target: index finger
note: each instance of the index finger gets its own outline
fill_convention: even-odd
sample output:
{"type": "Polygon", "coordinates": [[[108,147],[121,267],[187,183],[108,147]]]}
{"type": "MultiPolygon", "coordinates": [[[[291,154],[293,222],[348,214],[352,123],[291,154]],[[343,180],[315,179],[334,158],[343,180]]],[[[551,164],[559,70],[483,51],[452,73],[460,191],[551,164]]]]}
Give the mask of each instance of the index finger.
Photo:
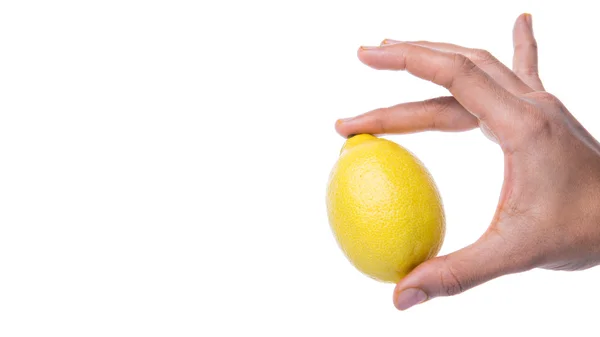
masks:
{"type": "Polygon", "coordinates": [[[494,133],[500,137],[509,130],[514,130],[514,120],[519,118],[520,100],[497,83],[465,56],[457,53],[450,53],[408,43],[401,43],[377,47],[361,47],[358,53],[359,59],[364,63],[376,69],[397,70],[405,70],[418,77],[432,82],[447,88],[461,105],[489,127],[494,133]]]}

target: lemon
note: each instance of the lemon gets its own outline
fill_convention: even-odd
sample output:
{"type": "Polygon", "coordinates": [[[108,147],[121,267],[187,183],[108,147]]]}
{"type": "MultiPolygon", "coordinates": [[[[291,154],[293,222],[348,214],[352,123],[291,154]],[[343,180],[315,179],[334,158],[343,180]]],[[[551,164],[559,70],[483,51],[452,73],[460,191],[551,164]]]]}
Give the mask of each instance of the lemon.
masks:
{"type": "Polygon", "coordinates": [[[430,174],[421,162],[406,149],[391,141],[366,134],[360,134],[348,139],[341,150],[340,156],[330,175],[327,190],[327,203],[328,219],[338,244],[352,264],[361,272],[377,280],[385,282],[397,282],[422,262],[437,255],[441,247],[445,233],[445,219],[443,207],[438,190],[430,174]]]}

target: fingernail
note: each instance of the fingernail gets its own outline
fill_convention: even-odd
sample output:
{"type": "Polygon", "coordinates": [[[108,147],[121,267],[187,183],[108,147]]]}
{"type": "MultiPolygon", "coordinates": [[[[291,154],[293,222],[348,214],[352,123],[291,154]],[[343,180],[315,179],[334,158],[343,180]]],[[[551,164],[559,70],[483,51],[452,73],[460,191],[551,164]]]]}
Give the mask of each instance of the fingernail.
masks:
{"type": "Polygon", "coordinates": [[[528,13],[526,13],[525,16],[525,20],[530,29],[532,29],[532,15],[528,13]]]}
{"type": "Polygon", "coordinates": [[[352,118],[354,117],[349,117],[351,118],[346,118],[338,119],[336,123],[337,124],[339,125],[340,124],[348,122],[354,119],[352,118]]]}
{"type": "Polygon", "coordinates": [[[420,289],[416,288],[409,288],[402,291],[398,296],[396,300],[396,308],[400,310],[404,310],[408,309],[417,304],[419,304],[427,300],[427,296],[425,292],[420,289]]]}
{"type": "Polygon", "coordinates": [[[343,124],[350,120],[350,118],[347,118],[343,119],[339,119],[335,122],[335,126],[338,127],[343,124]]]}
{"type": "Polygon", "coordinates": [[[360,49],[363,50],[368,50],[377,49],[380,47],[378,46],[361,46],[360,49]]]}
{"type": "Polygon", "coordinates": [[[400,43],[403,41],[399,41],[390,39],[384,39],[381,44],[383,45],[394,44],[400,43]]]}

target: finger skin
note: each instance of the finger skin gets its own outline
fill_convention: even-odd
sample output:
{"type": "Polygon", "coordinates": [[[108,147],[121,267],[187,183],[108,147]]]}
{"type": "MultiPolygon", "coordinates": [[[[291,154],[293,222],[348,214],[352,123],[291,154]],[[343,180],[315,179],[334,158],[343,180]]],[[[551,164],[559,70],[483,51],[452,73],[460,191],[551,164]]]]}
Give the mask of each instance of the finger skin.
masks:
{"type": "MultiPolygon", "coordinates": [[[[476,64],[480,68],[488,74],[499,84],[505,88],[510,92],[517,95],[524,94],[535,91],[526,84],[511,70],[502,63],[490,53],[485,50],[468,48],[448,43],[433,42],[427,41],[412,41],[407,43],[409,43],[426,47],[446,52],[457,53],[464,55],[476,64]]],[[[384,45],[399,43],[401,41],[386,39],[381,43],[384,45]]]]}
{"type": "Polygon", "coordinates": [[[509,137],[508,133],[517,132],[514,120],[520,116],[521,101],[498,84],[488,75],[467,58],[461,54],[445,52],[406,43],[403,43],[380,47],[361,47],[358,53],[359,59],[364,63],[376,69],[397,70],[405,70],[418,77],[445,87],[449,90],[459,103],[489,127],[500,139],[509,137]]]}
{"type": "Polygon", "coordinates": [[[376,134],[410,133],[430,130],[447,131],[465,131],[478,127],[478,119],[467,111],[452,97],[440,97],[424,101],[405,103],[386,108],[377,109],[349,119],[339,120],[336,124],[336,131],[344,137],[355,134],[365,133],[376,134]]]}
{"type": "Polygon", "coordinates": [[[434,258],[423,263],[398,283],[394,291],[394,303],[398,309],[404,310],[408,307],[399,301],[401,293],[407,289],[421,289],[426,295],[427,300],[437,297],[455,295],[503,275],[525,271],[532,268],[520,252],[519,248],[507,244],[505,240],[494,232],[490,231],[473,244],[448,255],[434,258]]]}
{"type": "Polygon", "coordinates": [[[514,26],[513,33],[514,56],[513,57],[513,70],[518,77],[525,83],[533,89],[537,91],[545,91],[538,74],[538,47],[533,33],[532,22],[532,18],[530,14],[522,14],[517,19],[514,26]]]}

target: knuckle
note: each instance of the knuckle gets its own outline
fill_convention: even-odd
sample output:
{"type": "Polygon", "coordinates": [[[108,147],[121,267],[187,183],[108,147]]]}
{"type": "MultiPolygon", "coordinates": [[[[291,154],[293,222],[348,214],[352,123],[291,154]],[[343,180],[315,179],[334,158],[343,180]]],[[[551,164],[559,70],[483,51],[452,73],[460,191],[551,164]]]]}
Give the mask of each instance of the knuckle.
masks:
{"type": "Polygon", "coordinates": [[[514,50],[517,51],[528,50],[532,50],[537,51],[538,49],[538,45],[536,40],[534,39],[533,39],[526,42],[519,43],[514,46],[514,50]]]}
{"type": "MultiPolygon", "coordinates": [[[[461,293],[464,291],[464,287],[460,280],[456,275],[457,275],[447,263],[445,267],[441,269],[440,274],[440,278],[441,290],[443,293],[443,295],[450,296],[456,295],[461,293]]],[[[447,262],[447,257],[443,260],[447,262]]]]}
{"type": "Polygon", "coordinates": [[[429,116],[428,121],[428,128],[434,130],[440,128],[440,120],[444,119],[445,115],[449,110],[453,100],[452,97],[439,97],[427,100],[422,102],[422,110],[426,116],[429,116]]]}
{"type": "Polygon", "coordinates": [[[486,64],[495,64],[499,62],[489,51],[481,49],[472,49],[470,53],[471,57],[471,58],[475,63],[486,64]]]}
{"type": "Polygon", "coordinates": [[[547,92],[535,92],[530,95],[530,98],[532,98],[536,101],[537,101],[541,102],[545,104],[549,104],[555,107],[557,106],[562,107],[562,102],[555,96],[547,92]]]}
{"type": "Polygon", "coordinates": [[[373,119],[374,126],[377,131],[375,132],[380,133],[387,133],[388,131],[388,126],[387,128],[388,123],[387,121],[390,113],[390,109],[388,108],[379,108],[375,110],[374,110],[370,113],[373,119]]]}
{"type": "Polygon", "coordinates": [[[452,97],[438,97],[434,98],[423,101],[424,109],[427,111],[433,111],[437,113],[443,112],[447,110],[450,106],[452,102],[452,97]]]}
{"type": "Polygon", "coordinates": [[[548,139],[553,137],[556,133],[554,126],[548,118],[539,118],[533,123],[531,127],[531,131],[532,135],[538,138],[548,139]]]}
{"type": "Polygon", "coordinates": [[[536,139],[547,139],[552,137],[556,132],[555,128],[550,117],[546,111],[540,107],[536,105],[532,104],[526,104],[524,118],[527,128],[527,133],[531,139],[532,137],[536,139]]]}
{"type": "Polygon", "coordinates": [[[517,69],[515,71],[516,74],[521,76],[524,77],[534,77],[534,78],[538,77],[538,69],[537,65],[531,65],[526,67],[517,69]]]}
{"type": "Polygon", "coordinates": [[[457,53],[456,53],[454,54],[453,55],[453,64],[455,69],[461,72],[465,73],[469,73],[475,69],[477,67],[475,63],[465,56],[461,54],[457,53]]]}
{"type": "Polygon", "coordinates": [[[457,77],[462,77],[469,76],[477,69],[477,65],[467,57],[462,54],[458,53],[454,53],[450,56],[452,59],[452,71],[453,75],[449,76],[449,78],[444,79],[437,82],[434,77],[434,82],[442,85],[448,89],[452,88],[457,77]]]}

